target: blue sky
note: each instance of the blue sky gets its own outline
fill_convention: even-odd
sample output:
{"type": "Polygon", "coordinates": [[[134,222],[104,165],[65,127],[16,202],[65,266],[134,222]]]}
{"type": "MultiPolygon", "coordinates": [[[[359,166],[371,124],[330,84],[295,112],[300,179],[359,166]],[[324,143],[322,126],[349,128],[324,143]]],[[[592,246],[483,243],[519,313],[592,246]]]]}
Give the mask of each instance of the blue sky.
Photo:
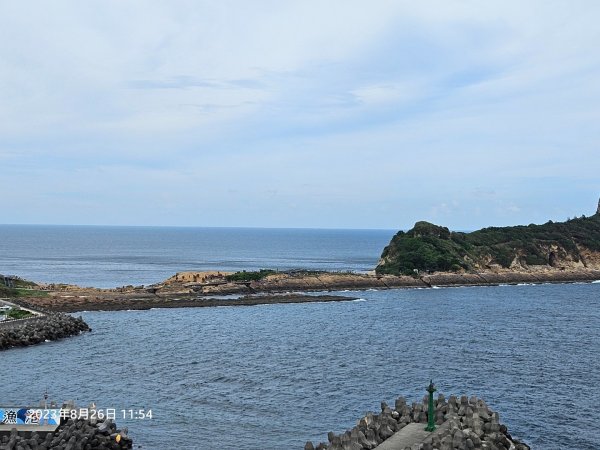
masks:
{"type": "Polygon", "coordinates": [[[593,213],[600,193],[600,2],[590,1],[539,2],[425,1],[113,1],[1,2],[0,9],[0,187],[7,206],[0,210],[0,223],[361,228],[409,229],[416,220],[427,220],[456,229],[473,229],[490,225],[529,224],[593,213]]]}

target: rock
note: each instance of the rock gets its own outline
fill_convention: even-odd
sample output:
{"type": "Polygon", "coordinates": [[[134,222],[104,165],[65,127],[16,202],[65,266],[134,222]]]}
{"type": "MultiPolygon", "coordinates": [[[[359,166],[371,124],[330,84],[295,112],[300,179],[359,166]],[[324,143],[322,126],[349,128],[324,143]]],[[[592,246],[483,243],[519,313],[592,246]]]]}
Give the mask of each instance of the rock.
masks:
{"type": "Polygon", "coordinates": [[[401,396],[402,397],[398,397],[395,402],[395,407],[396,411],[401,412],[402,409],[407,405],[406,400],[405,398],[401,396]]]}
{"type": "Polygon", "coordinates": [[[390,425],[385,424],[379,429],[378,433],[382,440],[386,440],[394,434],[394,431],[388,426],[390,425]]]}
{"type": "Polygon", "coordinates": [[[435,415],[435,421],[436,425],[440,425],[443,424],[444,420],[444,414],[443,412],[438,410],[435,415]]]}
{"type": "Polygon", "coordinates": [[[452,395],[451,395],[448,400],[448,405],[453,408],[456,409],[457,409],[457,400],[456,396],[452,395]]]}
{"type": "Polygon", "coordinates": [[[391,414],[392,411],[391,410],[387,404],[386,402],[381,402],[381,409],[382,413],[391,414]]]}
{"type": "Polygon", "coordinates": [[[452,444],[453,448],[461,450],[466,450],[466,439],[464,433],[460,430],[456,430],[453,435],[452,440],[452,444]]]}
{"type": "Polygon", "coordinates": [[[100,423],[99,423],[97,427],[100,432],[104,434],[109,434],[111,428],[110,425],[111,425],[110,421],[106,420],[100,423]]]}
{"type": "Polygon", "coordinates": [[[441,441],[441,445],[440,450],[452,450],[453,446],[452,447],[453,440],[452,436],[448,435],[447,435],[443,437],[441,441]]]}
{"type": "Polygon", "coordinates": [[[371,440],[367,438],[365,434],[364,435],[362,431],[357,431],[357,442],[361,445],[363,449],[374,449],[377,444],[371,440]]]}

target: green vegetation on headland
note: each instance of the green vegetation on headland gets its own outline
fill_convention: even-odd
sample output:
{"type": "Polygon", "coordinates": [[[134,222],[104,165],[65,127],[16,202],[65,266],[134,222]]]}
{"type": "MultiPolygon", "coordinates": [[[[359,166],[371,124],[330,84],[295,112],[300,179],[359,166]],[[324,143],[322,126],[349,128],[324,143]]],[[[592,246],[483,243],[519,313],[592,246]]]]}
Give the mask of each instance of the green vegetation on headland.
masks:
{"type": "Polygon", "coordinates": [[[451,271],[455,272],[486,269],[496,265],[504,268],[540,265],[559,267],[565,262],[581,264],[587,268],[585,252],[600,252],[600,214],[596,212],[595,216],[570,219],[565,222],[548,222],[542,225],[536,225],[504,227],[491,227],[468,233],[450,231],[445,227],[439,226],[426,222],[417,222],[413,228],[407,232],[399,231],[383,251],[380,262],[376,269],[377,274],[413,274],[417,271],[422,272],[451,271]]]}
{"type": "Polygon", "coordinates": [[[319,271],[304,269],[284,270],[282,271],[270,269],[261,269],[257,271],[245,271],[245,270],[228,275],[223,278],[230,282],[241,282],[258,281],[263,279],[270,275],[278,274],[282,274],[296,276],[306,276],[317,275],[324,272],[319,271]]]}
{"type": "Polygon", "coordinates": [[[43,297],[48,295],[48,292],[34,289],[16,288],[9,288],[5,286],[0,285],[0,297],[12,298],[23,297],[43,297]]]}
{"type": "Polygon", "coordinates": [[[49,295],[46,291],[38,290],[39,286],[35,283],[16,276],[6,276],[0,274],[0,297],[18,298],[19,297],[41,297],[49,295]]]}
{"type": "Polygon", "coordinates": [[[238,272],[225,276],[226,280],[231,282],[240,281],[257,281],[264,278],[277,272],[275,270],[267,269],[261,269],[258,271],[248,271],[250,272],[244,271],[238,272]]]}
{"type": "Polygon", "coordinates": [[[33,289],[39,286],[35,283],[16,276],[5,276],[0,274],[0,297],[9,297],[13,298],[18,297],[27,297],[45,295],[47,295],[41,291],[33,289]]]}

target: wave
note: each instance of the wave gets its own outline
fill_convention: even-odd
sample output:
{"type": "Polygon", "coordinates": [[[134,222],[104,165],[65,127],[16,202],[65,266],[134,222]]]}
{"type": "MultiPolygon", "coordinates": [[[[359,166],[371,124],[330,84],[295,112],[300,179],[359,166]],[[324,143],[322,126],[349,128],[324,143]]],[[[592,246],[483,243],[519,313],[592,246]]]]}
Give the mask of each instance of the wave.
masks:
{"type": "MultiPolygon", "coordinates": [[[[208,299],[227,300],[235,300],[243,297],[243,295],[239,294],[228,294],[224,295],[211,295],[208,299]]],[[[202,299],[207,298],[207,297],[203,295],[204,296],[199,296],[196,298],[202,299]]]]}
{"type": "Polygon", "coordinates": [[[359,298],[357,299],[351,301],[353,302],[366,302],[367,300],[363,298],[359,298]]]}

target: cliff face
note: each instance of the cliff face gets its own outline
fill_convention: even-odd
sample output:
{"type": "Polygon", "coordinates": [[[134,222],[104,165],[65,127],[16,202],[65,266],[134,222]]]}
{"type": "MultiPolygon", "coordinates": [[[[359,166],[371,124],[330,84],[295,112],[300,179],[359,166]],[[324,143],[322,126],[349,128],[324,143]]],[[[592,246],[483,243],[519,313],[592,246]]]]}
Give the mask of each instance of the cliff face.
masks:
{"type": "Polygon", "coordinates": [[[600,212],[589,218],[582,217],[555,223],[550,221],[542,225],[535,225],[507,227],[491,227],[469,233],[452,232],[445,228],[426,222],[417,222],[413,228],[407,232],[398,232],[384,250],[376,270],[380,274],[411,274],[416,270],[420,272],[456,272],[509,269],[534,271],[549,270],[600,269],[600,212]]]}

